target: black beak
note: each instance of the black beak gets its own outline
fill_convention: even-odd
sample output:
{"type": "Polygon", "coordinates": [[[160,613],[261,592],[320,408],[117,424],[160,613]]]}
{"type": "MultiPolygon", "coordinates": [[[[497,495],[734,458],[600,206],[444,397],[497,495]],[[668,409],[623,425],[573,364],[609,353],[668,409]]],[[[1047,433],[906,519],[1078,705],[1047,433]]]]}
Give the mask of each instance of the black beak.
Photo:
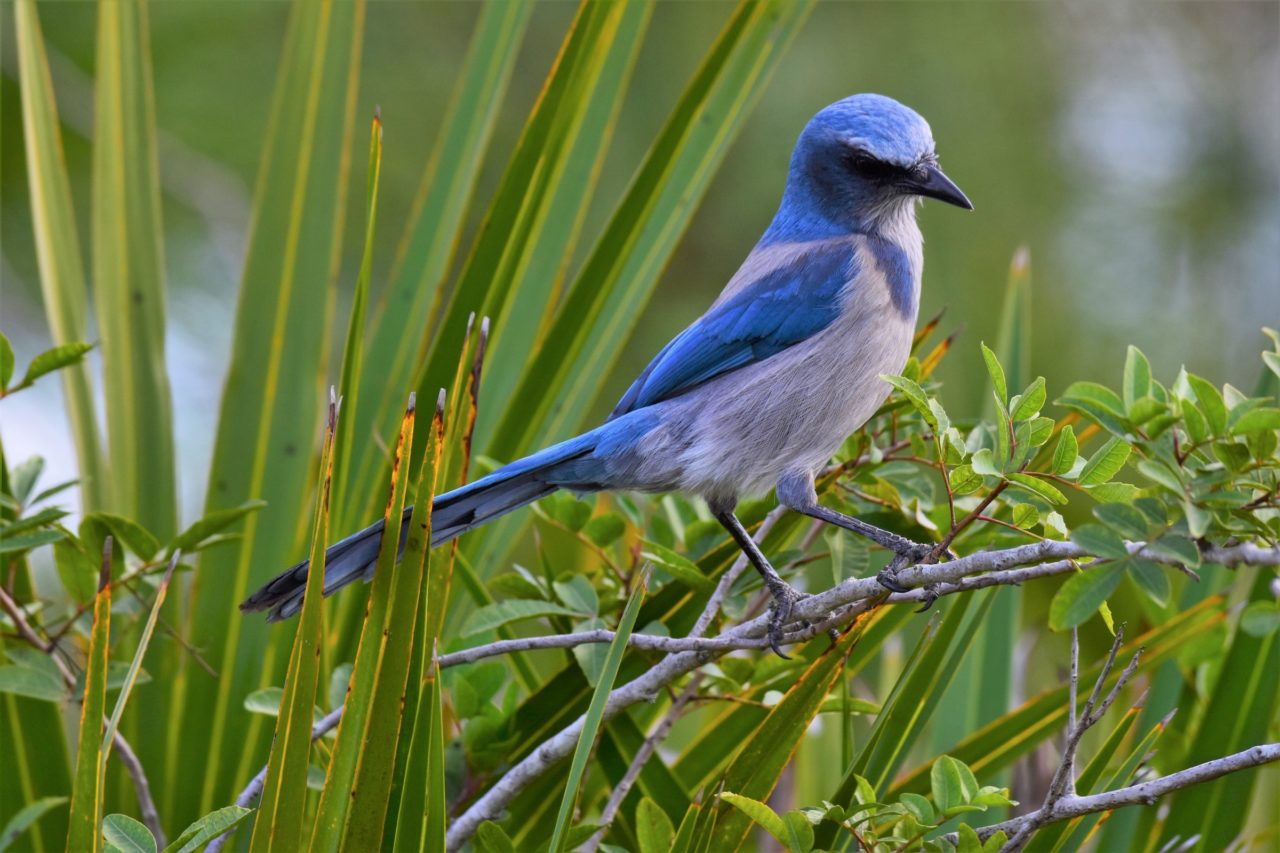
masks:
{"type": "Polygon", "coordinates": [[[951,181],[936,165],[929,165],[924,167],[924,179],[908,181],[907,186],[908,191],[918,195],[939,200],[958,207],[969,210],[973,210],[973,205],[956,184],[951,181]]]}

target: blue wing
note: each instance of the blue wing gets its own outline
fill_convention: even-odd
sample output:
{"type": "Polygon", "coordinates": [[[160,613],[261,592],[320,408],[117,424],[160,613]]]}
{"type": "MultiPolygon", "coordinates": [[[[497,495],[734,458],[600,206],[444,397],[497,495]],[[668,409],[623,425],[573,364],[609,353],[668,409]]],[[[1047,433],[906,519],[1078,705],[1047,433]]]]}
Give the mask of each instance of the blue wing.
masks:
{"type": "Polygon", "coordinates": [[[787,264],[768,271],[727,300],[711,310],[665,346],[623,396],[610,418],[680,395],[702,383],[730,371],[766,359],[814,335],[834,321],[840,312],[840,294],[855,273],[855,258],[847,245],[826,247],[797,257],[787,264]]]}

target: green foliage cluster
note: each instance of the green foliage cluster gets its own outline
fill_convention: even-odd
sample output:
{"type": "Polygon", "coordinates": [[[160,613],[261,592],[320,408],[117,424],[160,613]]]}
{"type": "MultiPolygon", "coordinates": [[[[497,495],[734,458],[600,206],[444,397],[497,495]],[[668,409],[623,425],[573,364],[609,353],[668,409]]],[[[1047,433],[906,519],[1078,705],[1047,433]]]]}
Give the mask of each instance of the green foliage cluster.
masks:
{"type": "MultiPolygon", "coordinates": [[[[1280,540],[1277,382],[1280,342],[1262,356],[1269,374],[1252,396],[1183,371],[1165,386],[1136,349],[1128,352],[1120,390],[1076,382],[1056,398],[1026,364],[1027,262],[1015,262],[1000,341],[980,350],[993,388],[988,418],[948,413],[934,371],[952,348],[928,323],[892,395],[819,481],[824,502],[935,547],[938,560],[1049,540],[1079,546],[1067,579],[944,597],[925,619],[900,606],[874,606],[838,638],[799,645],[791,661],[756,653],[713,657],[654,698],[609,718],[609,691],[663,664],[662,651],[626,646],[629,635],[687,635],[738,554],[703,506],[678,496],[576,498],[562,493],[430,554],[430,496],[581,425],[721,158],[811,4],[742,2],[731,12],[592,246],[578,246],[583,216],[654,4],[582,4],[491,199],[474,197],[493,126],[531,10],[528,2],[486,4],[390,281],[377,293],[371,277],[382,148],[382,123],[373,121],[364,209],[365,246],[337,384],[342,398],[320,414],[361,47],[362,4],[295,2],[267,138],[206,505],[195,523],[178,530],[163,348],[162,277],[145,9],[99,20],[103,120],[120,129],[95,150],[95,182],[122,179],[91,217],[99,310],[132,311],[121,278],[140,263],[144,301],[127,336],[102,323],[107,449],[104,453],[83,358],[85,282],[35,2],[15,4],[28,148],[33,212],[54,346],[18,379],[9,342],[0,337],[0,398],[60,371],[77,450],[83,511],[74,530],[58,500],[70,483],[42,487],[40,459],[0,465],[0,553],[4,567],[0,704],[3,847],[19,838],[31,849],[191,850],[243,822],[240,849],[442,849],[447,825],[555,734],[582,716],[574,747],[475,831],[477,850],[570,849],[601,833],[596,820],[650,732],[688,692],[665,751],[647,762],[602,838],[601,849],[731,851],[762,830],[790,849],[985,850],[973,829],[1003,818],[1010,804],[1009,769],[1062,732],[1069,697],[1057,674],[1026,679],[1026,698],[1012,696],[1015,636],[1028,634],[1043,657],[1067,628],[1097,639],[1123,619],[1143,627],[1124,647],[1151,691],[1146,708],[1117,708],[1077,779],[1081,792],[1123,787],[1150,766],[1166,771],[1260,743],[1273,731],[1277,684],[1259,676],[1280,667],[1280,621],[1267,567],[1229,572],[1205,557],[1218,547],[1280,540]],[[316,578],[326,542],[382,511],[393,524],[414,503],[404,554],[385,541],[371,587],[324,602],[313,583],[295,628],[270,628],[236,614],[235,603],[310,546],[316,578]],[[504,639],[609,628],[612,640],[459,665],[450,655],[504,639]],[[160,814],[139,809],[120,746],[131,741],[160,814]],[[264,764],[256,809],[228,805],[264,764]],[[788,766],[796,769],[793,802],[768,804],[788,766]],[[403,399],[439,401],[428,426],[403,399]],[[343,709],[342,725],[313,740],[311,728],[343,709]],[[470,208],[483,211],[482,228],[464,240],[470,208]],[[118,220],[127,240],[108,246],[118,220]]],[[[1205,850],[1256,830],[1243,810],[1211,805],[1265,799],[1268,784],[1245,775],[1177,795],[1170,816],[1082,818],[1043,828],[1037,843],[1151,849],[1197,834],[1205,850]]],[[[873,574],[887,559],[855,537],[825,532],[760,500],[741,509],[779,570],[812,592],[873,574]]],[[[718,608],[712,630],[757,614],[765,602],[756,576],[746,572],[718,608]]]]}

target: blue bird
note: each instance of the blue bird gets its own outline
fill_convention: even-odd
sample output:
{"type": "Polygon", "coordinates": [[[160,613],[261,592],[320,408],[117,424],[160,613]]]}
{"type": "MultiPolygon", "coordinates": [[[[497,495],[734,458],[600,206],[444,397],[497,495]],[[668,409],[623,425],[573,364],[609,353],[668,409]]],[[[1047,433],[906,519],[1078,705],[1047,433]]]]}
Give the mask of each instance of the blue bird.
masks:
{"type": "MultiPolygon", "coordinates": [[[[908,358],[917,318],[923,261],[922,236],[916,222],[916,200],[927,197],[972,210],[966,195],[939,169],[930,127],[918,113],[885,96],[861,93],[818,111],[802,132],[793,152],[782,202],[769,227],[711,307],[656,355],[600,427],[507,465],[434,501],[433,547],[562,488],[582,493],[606,490],[653,492],[680,491],[701,497],[761,575],[774,600],[768,638],[776,653],[798,593],[779,576],[733,512],[738,500],[775,490],[780,503],[795,511],[862,535],[896,554],[879,581],[889,589],[903,590],[893,576],[898,568],[925,558],[930,548],[820,505],[813,478],[843,442],[875,412],[891,389],[879,376],[900,372],[908,358]]],[[[372,574],[384,525],[380,522],[329,547],[326,558],[325,595],[372,574]]],[[[266,610],[272,622],[299,611],[308,574],[305,561],[269,582],[240,605],[243,611],[266,610]]]]}

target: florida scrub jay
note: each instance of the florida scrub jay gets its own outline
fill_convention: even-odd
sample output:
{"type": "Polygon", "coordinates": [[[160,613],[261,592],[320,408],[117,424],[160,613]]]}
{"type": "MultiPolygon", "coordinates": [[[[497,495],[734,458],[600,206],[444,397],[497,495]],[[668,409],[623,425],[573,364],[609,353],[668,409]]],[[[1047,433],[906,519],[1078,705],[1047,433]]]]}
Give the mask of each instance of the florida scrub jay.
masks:
{"type": "MultiPolygon", "coordinates": [[[[922,238],[915,219],[916,201],[924,196],[972,210],[969,200],[939,169],[930,127],[918,114],[888,97],[862,93],[823,108],[805,127],[794,149],[782,202],[769,227],[709,310],[665,346],[628,389],[604,425],[505,466],[476,481],[434,499],[432,542],[434,547],[562,487],[580,493],[603,490],[680,491],[700,496],[760,573],[774,598],[769,639],[775,651],[798,594],[781,579],[733,512],[738,500],[776,488],[778,500],[793,510],[863,535],[896,554],[892,567],[923,559],[929,548],[818,504],[813,477],[847,438],[873,414],[891,390],[879,375],[900,372],[908,357],[916,324],[923,261],[922,238]]],[[[384,524],[380,522],[329,547],[326,558],[325,595],[373,572],[384,524]]],[[[241,610],[268,610],[273,622],[300,610],[308,572],[305,561],[272,580],[242,603],[241,610]]],[[[883,585],[899,590],[891,572],[880,575],[883,585]]]]}

